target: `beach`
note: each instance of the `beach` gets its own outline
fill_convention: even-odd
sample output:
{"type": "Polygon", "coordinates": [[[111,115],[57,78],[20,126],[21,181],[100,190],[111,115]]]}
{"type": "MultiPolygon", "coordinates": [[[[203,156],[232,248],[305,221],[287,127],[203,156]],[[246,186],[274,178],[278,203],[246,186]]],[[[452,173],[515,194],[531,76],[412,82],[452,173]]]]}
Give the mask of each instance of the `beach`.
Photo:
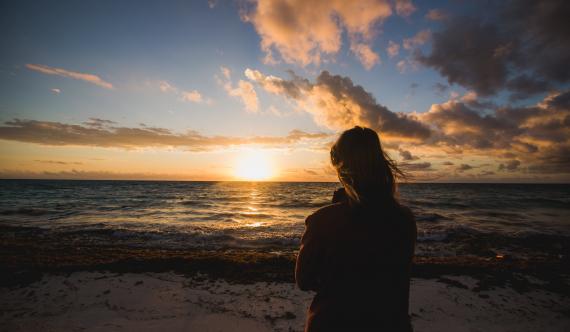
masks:
{"type": "MultiPolygon", "coordinates": [[[[255,183],[100,181],[0,181],[3,189],[0,194],[0,326],[7,331],[159,331],[302,331],[306,311],[313,295],[294,286],[294,264],[306,216],[329,202],[336,183],[255,183]]],[[[418,227],[418,239],[412,271],[410,315],[416,331],[568,331],[570,327],[570,246],[568,226],[570,187],[558,185],[506,185],[418,184],[402,186],[402,201],[414,211],[418,227]]]]}
{"type": "MultiPolygon", "coordinates": [[[[62,246],[58,249],[38,248],[31,244],[11,246],[5,242],[0,258],[3,269],[0,291],[0,325],[7,331],[109,331],[302,331],[306,311],[314,293],[299,291],[293,279],[294,253],[278,255],[249,250],[207,251],[190,251],[107,248],[74,248],[62,246]]],[[[567,331],[570,327],[570,292],[567,266],[545,261],[542,266],[530,266],[522,261],[508,261],[496,258],[478,262],[472,257],[442,260],[417,257],[412,271],[410,312],[415,331],[567,331]]]]}
{"type": "MultiPolygon", "coordinates": [[[[86,271],[67,274],[45,274],[38,280],[25,286],[0,289],[1,309],[0,324],[5,331],[198,331],[302,331],[306,310],[313,294],[298,290],[293,283],[273,282],[236,283],[221,279],[211,279],[204,276],[187,277],[173,272],[151,273],[124,273],[86,271]]],[[[522,293],[508,286],[476,291],[478,280],[467,276],[444,276],[433,279],[413,278],[411,284],[411,300],[410,311],[415,331],[568,331],[570,324],[568,313],[570,302],[568,296],[541,289],[540,284],[529,282],[533,287],[522,293]]]]}

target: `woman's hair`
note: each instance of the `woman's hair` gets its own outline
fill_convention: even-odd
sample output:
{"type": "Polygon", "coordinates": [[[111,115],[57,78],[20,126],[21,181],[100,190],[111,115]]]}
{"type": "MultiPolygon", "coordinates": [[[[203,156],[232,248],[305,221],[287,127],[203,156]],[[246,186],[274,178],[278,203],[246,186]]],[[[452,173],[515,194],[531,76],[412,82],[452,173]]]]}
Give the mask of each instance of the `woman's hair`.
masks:
{"type": "Polygon", "coordinates": [[[379,137],[375,131],[368,128],[357,126],[342,133],[331,149],[331,161],[337,172],[340,180],[346,190],[350,203],[354,205],[368,206],[372,204],[387,205],[397,204],[396,195],[396,177],[405,177],[405,175],[382,148],[379,137]]]}

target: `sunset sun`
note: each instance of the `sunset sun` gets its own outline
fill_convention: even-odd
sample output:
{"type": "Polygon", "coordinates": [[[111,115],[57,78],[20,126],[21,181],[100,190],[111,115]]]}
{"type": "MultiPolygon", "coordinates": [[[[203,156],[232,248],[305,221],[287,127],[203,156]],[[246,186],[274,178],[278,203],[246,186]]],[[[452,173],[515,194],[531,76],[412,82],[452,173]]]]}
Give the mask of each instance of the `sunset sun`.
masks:
{"type": "Polygon", "coordinates": [[[259,150],[254,150],[246,152],[238,158],[235,168],[235,177],[241,180],[261,181],[270,179],[273,174],[273,171],[270,159],[266,152],[259,150]]]}

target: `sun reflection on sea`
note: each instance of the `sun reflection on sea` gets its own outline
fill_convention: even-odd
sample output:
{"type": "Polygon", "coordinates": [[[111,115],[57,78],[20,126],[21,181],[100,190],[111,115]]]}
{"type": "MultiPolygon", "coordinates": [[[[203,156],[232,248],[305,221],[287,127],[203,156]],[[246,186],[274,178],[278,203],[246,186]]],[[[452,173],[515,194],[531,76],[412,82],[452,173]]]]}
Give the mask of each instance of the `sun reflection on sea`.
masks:
{"type": "Polygon", "coordinates": [[[262,222],[252,222],[254,223],[249,223],[245,224],[245,226],[255,228],[263,226],[265,224],[262,222]]]}

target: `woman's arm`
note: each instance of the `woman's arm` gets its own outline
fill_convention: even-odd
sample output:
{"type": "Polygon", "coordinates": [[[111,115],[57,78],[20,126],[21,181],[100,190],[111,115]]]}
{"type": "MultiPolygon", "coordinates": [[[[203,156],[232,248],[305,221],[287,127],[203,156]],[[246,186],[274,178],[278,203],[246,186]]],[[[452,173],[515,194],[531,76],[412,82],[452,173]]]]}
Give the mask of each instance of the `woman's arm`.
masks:
{"type": "Polygon", "coordinates": [[[317,291],[318,285],[318,280],[319,252],[317,238],[316,240],[314,226],[312,223],[311,215],[305,220],[306,228],[301,240],[301,244],[295,267],[295,276],[296,282],[299,288],[304,291],[313,290],[317,291]]]}

